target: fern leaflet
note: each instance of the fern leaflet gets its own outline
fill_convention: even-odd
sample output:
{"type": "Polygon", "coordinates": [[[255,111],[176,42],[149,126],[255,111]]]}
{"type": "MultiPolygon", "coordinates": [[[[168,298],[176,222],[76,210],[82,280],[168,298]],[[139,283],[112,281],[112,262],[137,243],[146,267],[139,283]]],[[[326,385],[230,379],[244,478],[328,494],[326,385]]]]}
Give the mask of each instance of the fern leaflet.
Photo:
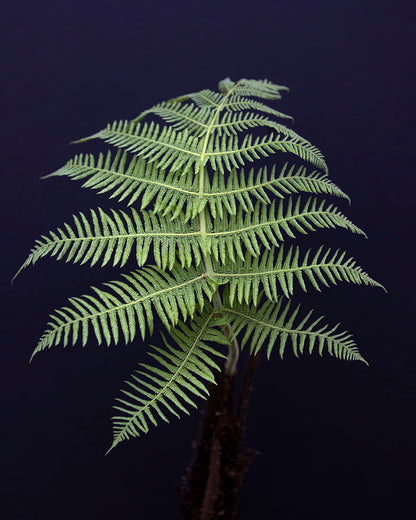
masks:
{"type": "Polygon", "coordinates": [[[384,289],[382,285],[371,278],[357,265],[353,258],[346,258],[346,252],[334,251],[331,256],[331,248],[322,255],[323,245],[318,250],[310,261],[311,250],[308,250],[302,262],[299,258],[299,248],[290,247],[287,253],[281,245],[277,255],[274,248],[259,257],[246,258],[244,262],[239,257],[230,270],[222,264],[214,265],[215,278],[223,283],[227,283],[229,290],[229,303],[232,307],[236,298],[239,303],[244,302],[248,304],[252,301],[256,306],[260,291],[264,289],[264,293],[269,300],[277,301],[282,293],[289,299],[294,293],[294,282],[297,281],[303,290],[308,291],[305,282],[305,277],[317,291],[321,291],[321,285],[328,287],[330,283],[335,284],[341,281],[380,287],[384,289]]]}
{"type": "Polygon", "coordinates": [[[227,341],[222,333],[216,327],[224,324],[223,320],[214,316],[212,312],[208,316],[196,317],[189,328],[181,322],[178,327],[170,331],[170,336],[177,346],[173,347],[163,336],[164,348],[153,347],[153,352],[149,354],[157,361],[160,367],[151,366],[147,364],[140,364],[144,369],[139,370],[131,376],[132,381],[127,381],[130,390],[121,390],[129,400],[118,398],[117,401],[122,404],[113,407],[124,415],[113,416],[114,432],[114,439],[109,451],[122,441],[147,432],[149,428],[149,423],[156,425],[159,418],[169,423],[166,413],[179,417],[179,411],[188,414],[188,406],[195,406],[194,397],[207,398],[208,394],[206,383],[216,383],[212,371],[220,369],[211,356],[225,358],[223,354],[207,343],[213,342],[217,345],[227,345],[227,341]]]}
{"type": "Polygon", "coordinates": [[[57,310],[50,317],[49,327],[41,337],[32,355],[60,343],[65,347],[70,343],[75,344],[79,338],[83,346],[88,342],[90,324],[100,345],[104,339],[108,346],[111,342],[118,344],[120,337],[120,329],[126,343],[132,341],[136,335],[136,322],[144,339],[146,330],[153,334],[154,310],[167,328],[177,325],[180,313],[185,321],[188,315],[192,317],[197,306],[204,308],[204,296],[210,299],[217,286],[207,279],[204,273],[200,274],[193,268],[184,270],[176,266],[170,275],[155,267],[145,267],[123,276],[125,281],[115,281],[104,284],[111,292],[93,287],[96,296],[86,295],[69,299],[70,305],[57,310]]]}
{"type": "Polygon", "coordinates": [[[249,342],[251,353],[256,353],[264,346],[269,358],[276,342],[279,342],[279,353],[282,358],[288,339],[292,345],[293,351],[296,357],[303,353],[306,346],[311,354],[316,344],[321,356],[325,347],[331,355],[346,360],[358,360],[367,363],[359,352],[350,334],[346,332],[336,332],[339,324],[330,329],[328,325],[318,326],[323,318],[323,316],[308,324],[313,311],[309,312],[295,327],[294,323],[298,314],[299,306],[291,312],[291,302],[280,297],[276,303],[267,301],[259,308],[253,308],[243,304],[225,305],[223,310],[229,318],[235,335],[240,334],[244,329],[244,335],[241,340],[242,349],[249,342]]]}

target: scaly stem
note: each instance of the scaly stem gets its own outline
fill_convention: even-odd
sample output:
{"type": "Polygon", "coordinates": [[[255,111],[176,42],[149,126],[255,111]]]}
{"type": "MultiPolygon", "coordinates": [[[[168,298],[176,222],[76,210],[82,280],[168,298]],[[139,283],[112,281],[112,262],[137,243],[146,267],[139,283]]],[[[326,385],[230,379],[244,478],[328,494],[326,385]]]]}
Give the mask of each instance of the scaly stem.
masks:
{"type": "Polygon", "coordinates": [[[237,520],[239,509],[239,493],[249,467],[259,453],[247,449],[245,445],[245,437],[247,412],[258,355],[248,357],[240,394],[236,396],[235,375],[229,376],[222,371],[216,374],[217,385],[212,385],[200,425],[192,460],[185,472],[179,491],[182,512],[186,520],[215,520],[221,518],[228,520],[237,520]],[[233,405],[238,402],[237,410],[233,405]]]}

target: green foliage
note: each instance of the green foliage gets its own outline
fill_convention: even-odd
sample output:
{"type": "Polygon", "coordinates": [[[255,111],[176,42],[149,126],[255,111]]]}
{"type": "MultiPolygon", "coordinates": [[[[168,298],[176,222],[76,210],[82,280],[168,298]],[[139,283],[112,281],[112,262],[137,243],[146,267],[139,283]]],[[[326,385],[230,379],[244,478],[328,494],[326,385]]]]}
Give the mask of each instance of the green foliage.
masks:
{"type": "Polygon", "coordinates": [[[298,246],[282,244],[318,230],[340,228],[364,236],[364,232],[349,221],[337,207],[319,198],[323,195],[349,200],[347,195],[329,179],[323,153],[284,124],[292,119],[265,103],[280,99],[286,88],[264,80],[242,80],[234,82],[228,78],[219,83],[219,92],[204,90],[162,102],[129,121],[115,121],[102,130],[77,142],[99,139],[116,147],[115,153],[78,155],[47,177],[60,176],[71,178],[123,205],[125,209],[90,210],[90,216],[83,213],[38,239],[20,270],[46,256],[79,264],[124,266],[130,260],[138,268],[88,295],[70,298],[67,305],[55,311],[33,354],[57,345],[86,344],[92,331],[98,343],[130,343],[139,331],[142,338],[153,333],[155,313],[167,329],[162,342],[149,353],[157,365],[144,364],[131,377],[115,409],[113,447],[124,440],[148,431],[150,425],[188,411],[195,398],[207,397],[206,383],[215,383],[214,371],[221,369],[213,359],[228,356],[225,370],[233,372],[237,349],[248,345],[252,354],[263,348],[269,357],[276,345],[282,357],[288,343],[296,356],[316,346],[320,355],[325,350],[338,358],[364,361],[350,335],[321,324],[322,317],[311,321],[312,310],[298,319],[299,306],[292,311],[292,299],[298,287],[319,289],[342,282],[383,287],[367,275],[346,253],[322,247],[302,255],[298,246]],[[276,155],[285,158],[280,167],[257,163],[260,159],[276,155]],[[156,265],[146,265],[150,257],[156,265]]]}

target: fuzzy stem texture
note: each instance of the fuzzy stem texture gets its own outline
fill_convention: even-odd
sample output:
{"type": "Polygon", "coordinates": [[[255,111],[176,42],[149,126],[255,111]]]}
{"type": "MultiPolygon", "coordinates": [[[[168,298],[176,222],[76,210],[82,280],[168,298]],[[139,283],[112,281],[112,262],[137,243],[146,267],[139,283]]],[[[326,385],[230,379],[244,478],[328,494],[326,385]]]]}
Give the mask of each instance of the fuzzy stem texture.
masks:
{"type": "Polygon", "coordinates": [[[185,520],[237,520],[239,511],[239,493],[248,469],[258,453],[244,448],[247,412],[253,377],[259,356],[249,356],[239,396],[235,396],[236,371],[230,375],[223,371],[217,375],[217,385],[212,385],[209,398],[206,404],[199,427],[198,437],[194,445],[194,456],[184,475],[179,492],[182,513],[185,520]],[[235,400],[237,404],[236,411],[233,405],[235,400]]]}

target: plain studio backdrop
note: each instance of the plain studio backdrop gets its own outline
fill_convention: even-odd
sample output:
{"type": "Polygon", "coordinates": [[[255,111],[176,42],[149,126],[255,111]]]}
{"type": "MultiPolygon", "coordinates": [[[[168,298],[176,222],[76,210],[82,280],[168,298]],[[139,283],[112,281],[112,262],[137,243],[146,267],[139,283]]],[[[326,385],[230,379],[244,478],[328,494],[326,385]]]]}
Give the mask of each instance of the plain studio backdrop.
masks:
{"type": "Polygon", "coordinates": [[[10,280],[39,236],[71,219],[71,214],[107,203],[105,198],[66,179],[39,181],[39,177],[55,170],[82,149],[68,142],[99,130],[112,120],[130,118],[156,103],[181,94],[216,87],[220,79],[263,78],[291,87],[276,108],[295,117],[294,129],[324,152],[332,180],[351,196],[352,204],[334,201],[351,220],[369,234],[367,239],[340,230],[317,232],[318,243],[347,249],[362,267],[389,290],[341,284],[321,292],[296,293],[294,299],[352,333],[369,366],[315,354],[296,359],[288,348],[283,362],[277,354],[260,362],[249,412],[248,446],[262,453],[251,468],[243,490],[241,519],[414,519],[415,415],[414,267],[415,113],[412,98],[415,88],[415,2],[354,0],[348,1],[161,1],[157,2],[89,0],[31,2],[24,0],[3,5],[1,16],[1,236],[1,451],[0,520],[180,519],[175,492],[181,474],[191,455],[191,441],[195,438],[199,412],[153,429],[147,436],[124,443],[104,458],[111,441],[112,404],[124,380],[145,360],[147,345],[139,343],[100,349],[93,340],[85,347],[56,348],[41,354],[29,365],[29,356],[45,326],[49,313],[68,299],[116,276],[117,269],[66,264],[49,258],[24,271],[11,287],[10,280]]]}

